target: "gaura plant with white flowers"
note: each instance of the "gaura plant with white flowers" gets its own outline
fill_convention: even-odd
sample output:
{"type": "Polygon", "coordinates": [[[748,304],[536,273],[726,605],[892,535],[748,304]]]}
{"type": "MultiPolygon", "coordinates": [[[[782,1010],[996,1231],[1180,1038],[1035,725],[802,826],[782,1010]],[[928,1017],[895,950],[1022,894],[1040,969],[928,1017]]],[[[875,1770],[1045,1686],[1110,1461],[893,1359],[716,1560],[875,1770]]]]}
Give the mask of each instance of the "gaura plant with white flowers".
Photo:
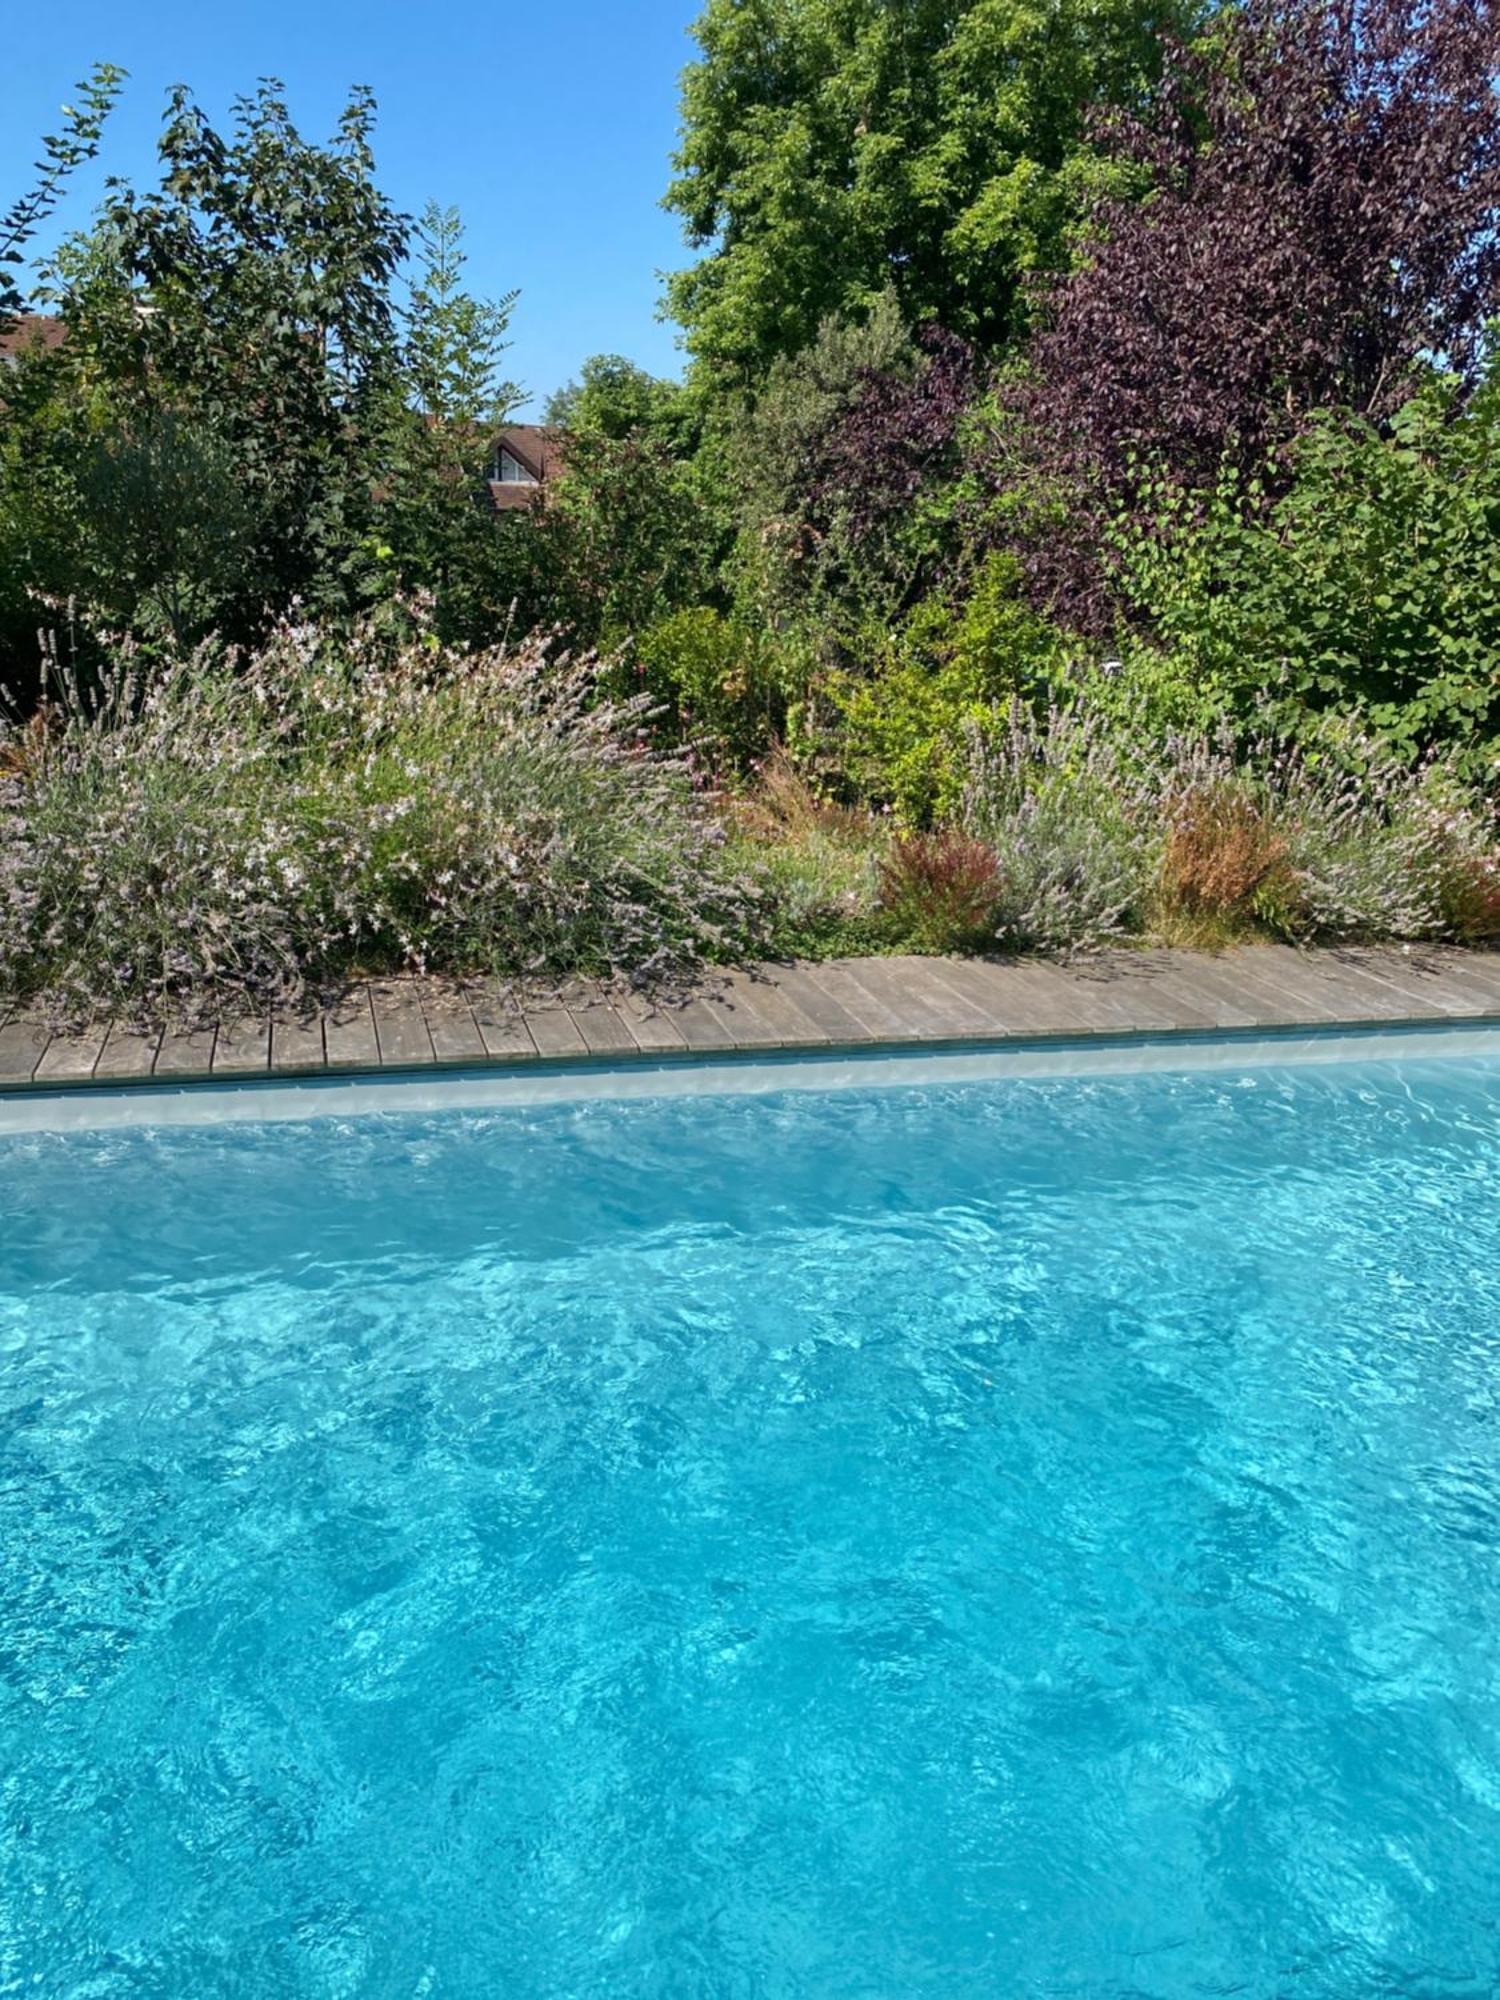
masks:
{"type": "Polygon", "coordinates": [[[58,1017],[185,1018],[210,1010],[272,1006],[351,971],[406,968],[528,976],[587,973],[649,981],[754,949],[764,941],[765,895],[727,858],[722,827],[686,756],[652,743],[646,702],[599,699],[594,662],[553,655],[541,641],[462,654],[444,650],[419,623],[400,640],[366,628],[341,637],[307,623],[285,622],[248,658],[207,645],[163,669],[122,649],[100,682],[57,667],[45,707],[25,725],[0,730],[0,993],[40,997],[58,1017]]]}

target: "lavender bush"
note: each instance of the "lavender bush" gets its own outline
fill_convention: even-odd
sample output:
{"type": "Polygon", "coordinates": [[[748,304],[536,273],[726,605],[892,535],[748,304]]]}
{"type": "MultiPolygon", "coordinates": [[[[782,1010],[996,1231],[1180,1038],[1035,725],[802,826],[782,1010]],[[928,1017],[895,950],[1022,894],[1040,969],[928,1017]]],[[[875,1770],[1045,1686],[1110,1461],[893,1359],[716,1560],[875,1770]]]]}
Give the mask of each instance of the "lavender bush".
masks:
{"type": "Polygon", "coordinates": [[[286,624],[255,658],[234,661],[206,648],[144,682],[125,655],[96,699],[61,674],[54,704],[29,730],[0,733],[0,992],[43,993],[65,1014],[150,1016],[276,1003],[352,967],[404,966],[526,974],[584,971],[646,979],[758,946],[763,937],[763,894],[726,860],[722,830],[684,759],[651,748],[643,702],[597,702],[591,663],[549,658],[541,645],[451,655],[423,633],[394,646],[367,632],[341,643],[309,625],[286,624]]]}
{"type": "Polygon", "coordinates": [[[1000,867],[995,942],[1060,952],[1091,948],[1129,935],[1180,938],[1187,915],[1191,942],[1204,942],[1203,918],[1222,920],[1207,936],[1257,929],[1299,940],[1373,938],[1478,940],[1500,934],[1500,831],[1482,797],[1434,758],[1410,767],[1346,730],[1310,751],[1268,739],[1247,746],[1207,735],[1144,733],[1090,705],[1086,696],[1040,717],[1018,703],[991,728],[971,730],[962,824],[992,849],[1000,867]]]}
{"type": "Polygon", "coordinates": [[[969,728],[968,770],[961,814],[964,829],[993,848],[999,864],[996,939],[1002,944],[1064,952],[1094,947],[1144,926],[1161,851],[1162,827],[1156,800],[1160,774],[1133,761],[1123,740],[1082,704],[1052,708],[1043,718],[1016,702],[997,729],[969,728]]]}

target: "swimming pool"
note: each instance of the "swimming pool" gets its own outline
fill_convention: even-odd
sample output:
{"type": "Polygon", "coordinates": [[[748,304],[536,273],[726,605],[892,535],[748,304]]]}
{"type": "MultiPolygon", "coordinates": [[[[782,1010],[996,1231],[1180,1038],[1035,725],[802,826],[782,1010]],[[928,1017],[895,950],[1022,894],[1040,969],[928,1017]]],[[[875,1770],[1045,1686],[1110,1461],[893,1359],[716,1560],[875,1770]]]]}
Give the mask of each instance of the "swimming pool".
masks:
{"type": "Polygon", "coordinates": [[[1500,1055],[1443,1062],[1415,1048],[1399,1060],[574,1103],[272,1122],[21,1133],[0,1138],[0,1725],[0,1993],[55,1996],[881,1996],[1492,1995],[1500,1973],[1500,1055]]]}

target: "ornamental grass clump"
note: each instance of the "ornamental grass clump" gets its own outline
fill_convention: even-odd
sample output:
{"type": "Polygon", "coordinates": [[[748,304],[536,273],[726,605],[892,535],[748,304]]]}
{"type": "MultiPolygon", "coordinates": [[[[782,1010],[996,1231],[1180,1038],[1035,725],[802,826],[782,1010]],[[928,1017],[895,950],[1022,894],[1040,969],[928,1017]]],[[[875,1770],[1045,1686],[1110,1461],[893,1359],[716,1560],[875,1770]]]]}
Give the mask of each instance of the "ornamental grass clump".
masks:
{"type": "MultiPolygon", "coordinates": [[[[1310,756],[1292,746],[1267,747],[1258,758],[1259,780],[1285,849],[1285,868],[1257,904],[1257,915],[1269,930],[1297,940],[1420,939],[1454,935],[1441,896],[1445,839],[1433,808],[1433,788],[1445,782],[1438,767],[1411,768],[1381,753],[1373,743],[1350,736],[1326,753],[1310,756]]],[[[1467,824],[1470,810],[1466,805],[1458,815],[1467,824]]]]}
{"type": "Polygon", "coordinates": [[[879,883],[880,904],[898,940],[925,951],[946,952],[982,948],[993,941],[1004,892],[998,857],[989,845],[957,829],[949,828],[932,833],[920,833],[896,839],[881,868],[879,883]]]}
{"type": "Polygon", "coordinates": [[[963,826],[994,855],[999,885],[993,940],[1001,945],[1067,952],[1134,935],[1209,947],[1258,930],[1300,941],[1392,938],[1482,941],[1500,935],[1500,837],[1480,794],[1436,757],[1414,767],[1346,728],[1312,745],[1141,730],[1080,700],[1040,716],[1018,705],[970,738],[963,826]]]}
{"type": "Polygon", "coordinates": [[[1282,893],[1287,870],[1287,845],[1266,805],[1242,783],[1229,779],[1191,785],[1170,807],[1160,875],[1159,929],[1184,931],[1184,941],[1214,941],[1252,923],[1258,906],[1274,905],[1282,893]]]}
{"type": "Polygon", "coordinates": [[[1500,938],[1500,851],[1486,854],[1457,854],[1442,875],[1440,890],[1447,927],[1455,937],[1465,942],[1485,942],[1500,938]]]}
{"type": "Polygon", "coordinates": [[[868,810],[833,803],[820,796],[782,749],[776,749],[756,767],[753,787],[726,802],[733,846],[767,890],[774,916],[774,942],[778,952],[816,957],[879,950],[883,939],[878,910],[879,864],[889,842],[889,823],[868,810]]]}
{"type": "Polygon", "coordinates": [[[342,640],[306,625],[286,624],[255,657],[238,661],[208,647],[146,678],[125,655],[96,696],[62,674],[55,707],[25,736],[13,730],[0,753],[0,991],[45,995],[61,1015],[153,1018],[276,1004],[353,968],[423,968],[522,975],[589,973],[653,979],[755,947],[763,938],[764,895],[726,859],[722,829],[684,759],[651,747],[645,703],[597,701],[592,663],[553,658],[539,644],[459,656],[422,633],[398,645],[367,631],[342,640]]]}
{"type": "Polygon", "coordinates": [[[1311,747],[1267,737],[1240,744],[1190,737],[1167,740],[1160,765],[1167,827],[1153,928],[1170,942],[1211,944],[1254,929],[1302,942],[1390,938],[1476,940],[1495,933],[1486,891],[1500,860],[1495,828],[1478,795],[1437,758],[1412,766],[1356,731],[1339,727],[1311,747]]]}
{"type": "Polygon", "coordinates": [[[1485,943],[1500,937],[1500,822],[1476,791],[1459,783],[1441,764],[1430,764],[1421,774],[1401,817],[1407,838],[1419,856],[1419,875],[1436,919],[1434,929],[1463,943],[1485,943]]]}

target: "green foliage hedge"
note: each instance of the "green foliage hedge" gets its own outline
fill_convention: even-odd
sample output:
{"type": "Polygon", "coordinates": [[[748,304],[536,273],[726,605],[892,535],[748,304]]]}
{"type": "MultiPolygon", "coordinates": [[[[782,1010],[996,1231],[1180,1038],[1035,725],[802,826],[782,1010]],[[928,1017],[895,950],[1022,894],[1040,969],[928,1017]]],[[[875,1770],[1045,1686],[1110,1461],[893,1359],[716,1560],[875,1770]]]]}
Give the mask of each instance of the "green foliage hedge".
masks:
{"type": "Polygon", "coordinates": [[[1345,416],[1327,415],[1289,451],[1286,490],[1271,503],[1229,479],[1200,508],[1185,496],[1162,490],[1155,523],[1122,541],[1123,579],[1128,596],[1188,678],[1242,711],[1264,702],[1283,727],[1300,727],[1302,717],[1336,710],[1352,717],[1399,753],[1413,757],[1433,743],[1445,743],[1476,774],[1492,768],[1500,742],[1500,370],[1493,370],[1473,398],[1462,404],[1453,381],[1438,381],[1399,411],[1386,432],[1345,416]]]}

